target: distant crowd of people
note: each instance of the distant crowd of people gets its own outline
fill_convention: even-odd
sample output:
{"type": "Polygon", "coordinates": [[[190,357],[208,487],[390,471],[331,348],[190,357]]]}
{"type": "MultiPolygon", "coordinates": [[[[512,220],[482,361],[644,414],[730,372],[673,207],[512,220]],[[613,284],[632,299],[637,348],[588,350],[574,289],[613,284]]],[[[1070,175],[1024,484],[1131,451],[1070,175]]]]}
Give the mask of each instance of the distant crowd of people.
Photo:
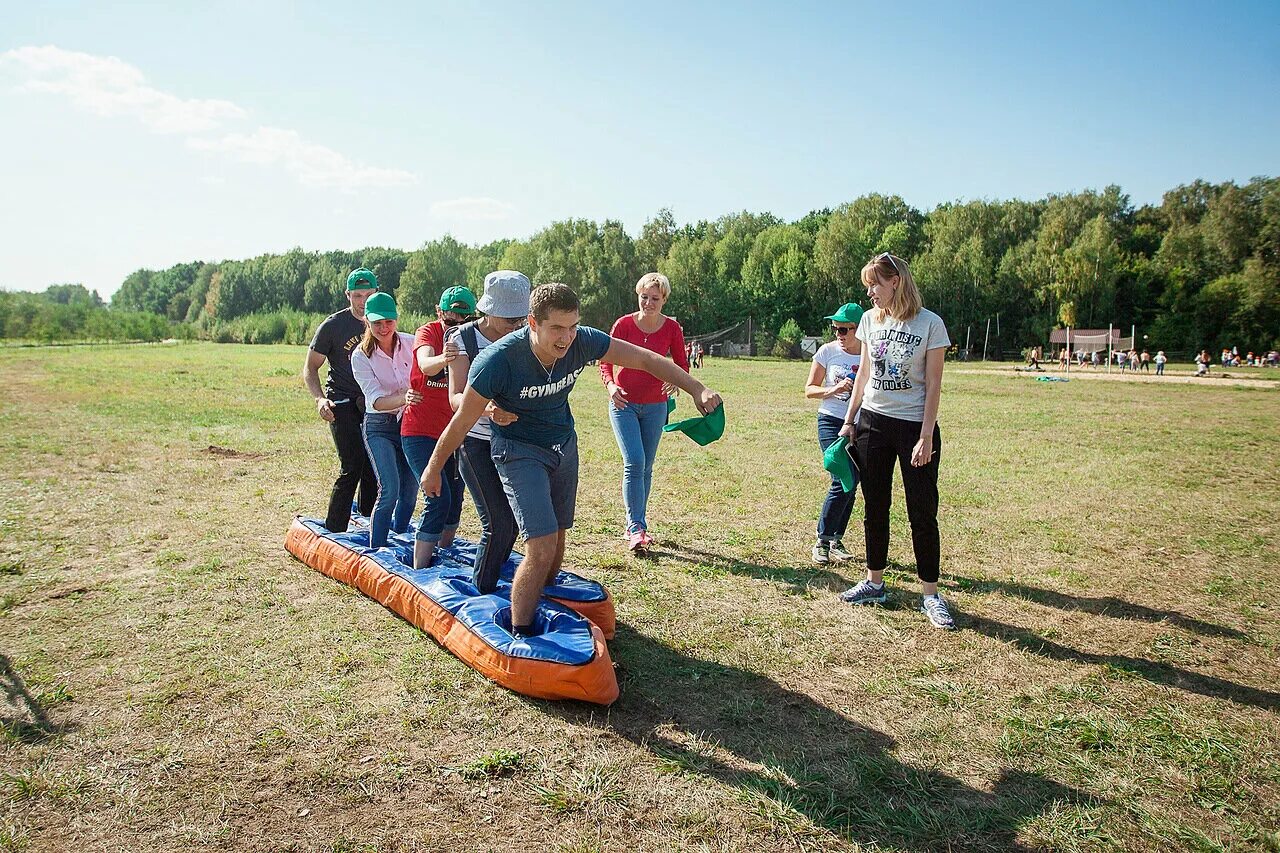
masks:
{"type": "Polygon", "coordinates": [[[685,349],[687,363],[692,367],[701,369],[704,365],[704,350],[701,343],[697,341],[691,341],[686,344],[685,349]]]}
{"type": "Polygon", "coordinates": [[[1252,350],[1242,355],[1236,347],[1222,349],[1220,359],[1223,367],[1257,366],[1280,367],[1280,352],[1272,350],[1265,354],[1256,354],[1252,350]]]}
{"type": "MultiPolygon", "coordinates": [[[[1153,358],[1147,350],[1113,350],[1113,363],[1122,371],[1150,373],[1153,364],[1155,375],[1163,375],[1168,359],[1164,351],[1158,351],[1153,358]]],[[[1223,348],[1220,358],[1222,367],[1280,367],[1280,352],[1272,350],[1264,354],[1256,354],[1251,351],[1241,355],[1237,348],[1223,348]]],[[[1061,368],[1066,369],[1069,359],[1074,361],[1077,367],[1095,369],[1106,365],[1106,356],[1103,351],[1069,350],[1062,348],[1056,356],[1061,368]]],[[[1207,350],[1201,350],[1194,358],[1196,369],[1195,376],[1207,376],[1213,362],[1207,350]]],[[[1028,368],[1038,370],[1042,356],[1042,349],[1038,347],[1029,351],[1027,358],[1028,368]]]]}
{"type": "MultiPolygon", "coordinates": [[[[1123,372],[1128,371],[1150,373],[1153,364],[1157,375],[1163,375],[1168,359],[1164,351],[1157,351],[1154,358],[1147,349],[1141,350],[1114,350],[1112,354],[1114,364],[1123,372]]],[[[1096,350],[1089,352],[1082,350],[1075,350],[1069,354],[1065,348],[1059,352],[1058,358],[1060,366],[1066,369],[1069,358],[1073,358],[1079,368],[1088,367],[1095,369],[1105,365],[1106,356],[1102,351],[1096,350]]]]}

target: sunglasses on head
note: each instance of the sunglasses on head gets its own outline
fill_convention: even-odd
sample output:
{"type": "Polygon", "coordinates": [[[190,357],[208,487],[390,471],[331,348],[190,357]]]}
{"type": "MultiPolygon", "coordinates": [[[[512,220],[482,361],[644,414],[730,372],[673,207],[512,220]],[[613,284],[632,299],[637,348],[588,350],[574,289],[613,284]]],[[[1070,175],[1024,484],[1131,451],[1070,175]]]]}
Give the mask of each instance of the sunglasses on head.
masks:
{"type": "Polygon", "coordinates": [[[877,256],[874,260],[876,263],[887,260],[893,268],[895,274],[901,274],[894,257],[891,253],[886,252],[877,256]]]}

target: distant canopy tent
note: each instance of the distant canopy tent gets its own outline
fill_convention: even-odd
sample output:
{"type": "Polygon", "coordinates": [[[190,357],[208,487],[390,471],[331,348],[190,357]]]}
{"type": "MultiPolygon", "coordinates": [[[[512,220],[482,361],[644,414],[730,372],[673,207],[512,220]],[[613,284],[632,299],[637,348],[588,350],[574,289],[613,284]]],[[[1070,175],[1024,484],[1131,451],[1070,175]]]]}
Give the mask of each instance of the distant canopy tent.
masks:
{"type": "Polygon", "coordinates": [[[1050,344],[1053,348],[1066,348],[1068,332],[1070,333],[1070,349],[1074,352],[1091,353],[1097,351],[1108,351],[1108,341],[1112,350],[1128,350],[1133,348],[1134,337],[1121,337],[1118,330],[1092,329],[1055,329],[1051,331],[1050,344]]]}

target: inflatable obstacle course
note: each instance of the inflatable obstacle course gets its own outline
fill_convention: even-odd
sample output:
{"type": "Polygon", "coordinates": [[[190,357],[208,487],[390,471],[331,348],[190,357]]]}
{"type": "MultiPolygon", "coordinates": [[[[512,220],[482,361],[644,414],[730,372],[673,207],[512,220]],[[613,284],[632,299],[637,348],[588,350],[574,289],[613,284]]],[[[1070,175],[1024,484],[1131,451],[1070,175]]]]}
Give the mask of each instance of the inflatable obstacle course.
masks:
{"type": "Polygon", "coordinates": [[[521,557],[515,553],[504,563],[497,591],[484,596],[471,581],[476,545],[458,538],[450,548],[438,548],[431,568],[412,569],[413,531],[394,536],[386,549],[368,549],[368,530],[355,517],[352,531],[339,534],[329,532],[320,520],[297,517],[286,534],[286,549],[305,564],[364,593],[428,634],[466,664],[497,683],[522,694],[545,699],[571,699],[610,705],[618,696],[618,685],[605,640],[612,637],[617,624],[612,601],[602,585],[563,570],[546,590],[537,614],[537,636],[517,639],[510,632],[510,584],[521,557]]]}

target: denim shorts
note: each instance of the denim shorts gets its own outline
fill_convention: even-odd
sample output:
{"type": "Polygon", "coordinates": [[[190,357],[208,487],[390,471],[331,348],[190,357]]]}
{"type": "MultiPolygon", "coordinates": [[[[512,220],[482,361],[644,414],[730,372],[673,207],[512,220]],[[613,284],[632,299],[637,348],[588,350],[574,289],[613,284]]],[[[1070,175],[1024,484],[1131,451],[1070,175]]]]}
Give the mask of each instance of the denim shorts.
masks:
{"type": "Polygon", "coordinates": [[[503,437],[494,429],[491,439],[491,453],[513,513],[525,540],[542,537],[572,527],[575,511],[579,464],[576,433],[557,450],[503,437]]]}

